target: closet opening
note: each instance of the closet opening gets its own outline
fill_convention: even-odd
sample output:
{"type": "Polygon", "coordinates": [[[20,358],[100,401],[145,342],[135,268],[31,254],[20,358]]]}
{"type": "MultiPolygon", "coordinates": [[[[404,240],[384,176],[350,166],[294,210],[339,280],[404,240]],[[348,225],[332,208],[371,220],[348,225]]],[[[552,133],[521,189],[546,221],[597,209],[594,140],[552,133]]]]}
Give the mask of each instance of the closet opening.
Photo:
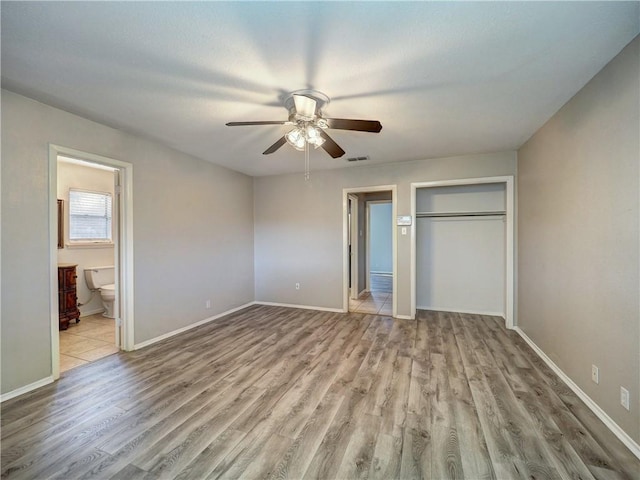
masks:
{"type": "Polygon", "coordinates": [[[412,214],[416,224],[412,232],[412,313],[414,317],[417,309],[499,316],[505,319],[506,327],[514,327],[513,308],[513,177],[492,177],[486,178],[454,181],[419,183],[412,184],[412,214]]]}

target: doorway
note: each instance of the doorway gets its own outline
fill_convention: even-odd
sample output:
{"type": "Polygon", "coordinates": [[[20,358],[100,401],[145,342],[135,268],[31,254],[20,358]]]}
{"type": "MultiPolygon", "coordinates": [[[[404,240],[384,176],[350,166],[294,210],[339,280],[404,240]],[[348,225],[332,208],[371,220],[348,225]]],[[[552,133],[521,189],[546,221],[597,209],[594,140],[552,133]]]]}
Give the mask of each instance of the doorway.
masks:
{"type": "Polygon", "coordinates": [[[49,158],[50,174],[50,204],[55,206],[55,214],[50,216],[51,250],[51,317],[52,374],[55,380],[61,372],[123,350],[131,350],[133,346],[132,289],[132,202],[131,187],[132,167],[129,163],[57,146],[50,146],[49,158]],[[59,278],[67,279],[59,283],[59,278]]]}
{"type": "Polygon", "coordinates": [[[393,226],[393,219],[396,215],[396,185],[388,185],[344,190],[345,219],[344,232],[345,284],[344,295],[344,310],[353,312],[396,316],[396,232],[393,226]]]}

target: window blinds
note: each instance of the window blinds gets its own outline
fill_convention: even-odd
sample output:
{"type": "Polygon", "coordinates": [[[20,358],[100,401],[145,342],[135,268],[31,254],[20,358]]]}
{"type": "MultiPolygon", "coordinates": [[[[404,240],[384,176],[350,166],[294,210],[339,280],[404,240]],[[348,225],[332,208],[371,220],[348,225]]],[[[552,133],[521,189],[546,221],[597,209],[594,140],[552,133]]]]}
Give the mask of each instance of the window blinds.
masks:
{"type": "Polygon", "coordinates": [[[69,241],[111,242],[112,238],[112,194],[69,189],[69,241]]]}

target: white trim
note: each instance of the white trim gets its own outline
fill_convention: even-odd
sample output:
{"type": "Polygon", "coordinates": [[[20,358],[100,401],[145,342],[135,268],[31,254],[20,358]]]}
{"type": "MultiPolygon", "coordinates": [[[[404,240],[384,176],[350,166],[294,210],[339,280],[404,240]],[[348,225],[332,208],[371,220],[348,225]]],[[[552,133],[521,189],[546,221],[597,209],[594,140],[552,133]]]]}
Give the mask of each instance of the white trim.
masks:
{"type": "Polygon", "coordinates": [[[423,310],[437,312],[445,312],[478,315],[495,316],[500,317],[504,319],[505,315],[504,312],[494,312],[476,311],[457,309],[438,308],[423,306],[418,306],[417,309],[419,310],[423,310]]]}
{"type": "MultiPolygon", "coordinates": [[[[53,145],[49,145],[49,177],[48,181],[49,195],[49,252],[50,270],[49,281],[50,285],[49,300],[50,324],[51,362],[51,377],[52,381],[57,380],[60,376],[60,357],[59,334],[58,278],[57,257],[58,253],[57,244],[58,229],[57,188],[57,157],[59,152],[53,145]]],[[[32,384],[22,388],[29,388],[32,384]]]]}
{"type": "Polygon", "coordinates": [[[134,319],[134,254],[133,221],[133,165],[123,163],[124,167],[120,169],[120,209],[121,215],[119,220],[120,224],[119,237],[121,241],[119,245],[120,267],[119,278],[121,282],[120,287],[120,307],[122,331],[122,348],[126,351],[134,350],[134,328],[135,324],[134,319]]]}
{"type": "MultiPolygon", "coordinates": [[[[397,217],[397,184],[391,185],[383,185],[364,187],[343,188],[343,244],[342,248],[343,252],[343,309],[340,311],[349,312],[348,264],[349,260],[347,252],[348,248],[348,193],[364,193],[384,191],[392,191],[392,217],[394,224],[397,217]]],[[[392,238],[393,259],[392,316],[397,318],[397,292],[398,272],[397,241],[398,229],[394,227],[392,238]]]]}
{"type": "Polygon", "coordinates": [[[395,318],[403,320],[412,320],[415,318],[410,316],[404,315],[394,315],[394,319],[395,318]]]}
{"type": "Polygon", "coordinates": [[[543,350],[534,343],[523,330],[516,326],[514,329],[527,343],[536,353],[564,382],[610,430],[639,460],[640,458],[640,444],[636,443],[607,413],[594,401],[567,375],[545,354],[543,350]]]}
{"type": "Polygon", "coordinates": [[[60,377],[59,360],[59,333],[57,286],[57,164],[59,155],[75,158],[103,166],[108,166],[120,172],[121,200],[118,214],[119,230],[119,244],[115,246],[116,250],[113,254],[118,254],[120,258],[120,268],[116,270],[116,279],[119,284],[120,298],[120,310],[124,340],[121,347],[128,352],[134,348],[133,268],[133,165],[130,163],[49,143],[49,223],[50,268],[51,360],[52,379],[56,380],[60,377]]]}
{"type": "Polygon", "coordinates": [[[505,199],[506,203],[505,227],[506,231],[506,244],[505,285],[506,289],[505,304],[505,323],[507,328],[511,329],[515,328],[517,321],[515,317],[515,287],[516,283],[515,274],[515,203],[514,176],[508,176],[505,183],[506,185],[505,199]]]}
{"type": "Polygon", "coordinates": [[[371,291],[370,276],[370,213],[370,202],[364,201],[365,209],[365,238],[364,243],[365,247],[364,251],[365,257],[365,288],[367,291],[371,291]]]}
{"type": "Polygon", "coordinates": [[[0,403],[11,399],[27,393],[34,390],[46,385],[50,384],[54,382],[54,376],[49,376],[42,379],[27,385],[18,388],[14,390],[1,395],[0,396],[0,403]]]}
{"type": "Polygon", "coordinates": [[[464,185],[471,185],[491,183],[505,183],[506,208],[505,219],[506,244],[505,273],[505,324],[507,328],[513,329],[515,325],[514,299],[515,283],[514,265],[515,261],[514,228],[515,210],[514,187],[514,178],[511,174],[507,176],[485,177],[451,180],[411,183],[411,215],[413,220],[413,228],[411,228],[411,259],[410,264],[411,274],[411,316],[415,319],[416,309],[416,230],[415,226],[416,210],[416,190],[419,188],[464,185]]]}
{"type": "Polygon", "coordinates": [[[196,322],[187,326],[180,328],[134,345],[134,350],[138,350],[166,339],[187,331],[223,317],[256,304],[256,302],[250,302],[245,304],[196,322]]]}
{"type": "Polygon", "coordinates": [[[255,301],[253,304],[260,305],[281,307],[302,309],[323,311],[339,313],[346,313],[349,311],[343,309],[335,308],[314,306],[294,304],[290,304],[274,302],[255,301]]]}

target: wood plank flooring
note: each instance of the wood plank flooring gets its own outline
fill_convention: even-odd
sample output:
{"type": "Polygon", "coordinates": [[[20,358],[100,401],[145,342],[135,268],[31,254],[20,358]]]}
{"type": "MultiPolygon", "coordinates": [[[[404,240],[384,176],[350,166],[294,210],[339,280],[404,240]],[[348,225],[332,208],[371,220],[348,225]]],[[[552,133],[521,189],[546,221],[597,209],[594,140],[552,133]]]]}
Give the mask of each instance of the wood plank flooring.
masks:
{"type": "Polygon", "coordinates": [[[396,479],[520,479],[640,479],[640,462],[619,442],[515,333],[504,329],[502,318],[422,311],[414,321],[364,314],[341,314],[265,306],[254,306],[144,349],[128,353],[120,353],[64,373],[60,381],[2,404],[1,478],[36,479],[212,479],[216,478],[295,479],[396,479]]]}

